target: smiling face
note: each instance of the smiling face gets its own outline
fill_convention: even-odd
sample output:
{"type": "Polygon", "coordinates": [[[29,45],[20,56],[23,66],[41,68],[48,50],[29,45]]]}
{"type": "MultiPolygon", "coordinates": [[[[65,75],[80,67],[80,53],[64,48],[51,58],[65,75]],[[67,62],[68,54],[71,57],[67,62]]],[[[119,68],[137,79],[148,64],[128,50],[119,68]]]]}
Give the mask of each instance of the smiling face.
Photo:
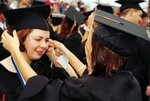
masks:
{"type": "Polygon", "coordinates": [[[40,59],[43,54],[47,51],[48,47],[49,33],[50,35],[49,31],[39,30],[40,29],[35,29],[31,31],[31,32],[26,38],[23,44],[24,44],[24,46],[26,50],[27,57],[31,60],[35,60],[40,59]]]}

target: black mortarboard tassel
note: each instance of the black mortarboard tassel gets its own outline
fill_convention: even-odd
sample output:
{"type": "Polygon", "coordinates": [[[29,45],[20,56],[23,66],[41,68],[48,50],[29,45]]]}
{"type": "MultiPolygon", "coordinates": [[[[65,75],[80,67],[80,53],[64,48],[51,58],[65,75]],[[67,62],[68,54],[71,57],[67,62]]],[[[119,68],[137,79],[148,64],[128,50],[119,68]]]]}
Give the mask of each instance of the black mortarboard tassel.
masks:
{"type": "Polygon", "coordinates": [[[73,7],[70,7],[66,10],[68,11],[64,11],[66,12],[64,13],[66,17],[70,19],[70,20],[74,22],[76,19],[77,24],[79,25],[83,24],[86,17],[79,12],[73,7]]]}
{"type": "Polygon", "coordinates": [[[47,20],[48,17],[50,12],[50,7],[48,6],[43,5],[45,6],[39,6],[27,8],[14,9],[5,11],[3,12],[5,17],[6,17],[7,21],[7,23],[11,26],[16,30],[18,31],[22,29],[36,29],[47,30],[48,32],[49,28],[47,20]]]}
{"type": "Polygon", "coordinates": [[[120,4],[121,4],[120,11],[121,12],[125,10],[126,9],[132,8],[142,10],[142,9],[139,4],[140,3],[145,1],[141,0],[117,0],[119,1],[115,1],[120,4]]]}

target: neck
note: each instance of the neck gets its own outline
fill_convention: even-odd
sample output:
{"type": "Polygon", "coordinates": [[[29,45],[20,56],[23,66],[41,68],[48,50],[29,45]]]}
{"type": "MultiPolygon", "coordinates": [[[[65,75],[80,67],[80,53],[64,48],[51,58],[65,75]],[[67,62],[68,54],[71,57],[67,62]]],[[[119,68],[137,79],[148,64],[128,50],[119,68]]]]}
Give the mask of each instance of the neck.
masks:
{"type": "Polygon", "coordinates": [[[28,64],[31,64],[32,60],[30,60],[25,52],[21,52],[24,58],[28,64]]]}
{"type": "Polygon", "coordinates": [[[121,16],[122,19],[129,21],[128,17],[126,16],[121,16]]]}

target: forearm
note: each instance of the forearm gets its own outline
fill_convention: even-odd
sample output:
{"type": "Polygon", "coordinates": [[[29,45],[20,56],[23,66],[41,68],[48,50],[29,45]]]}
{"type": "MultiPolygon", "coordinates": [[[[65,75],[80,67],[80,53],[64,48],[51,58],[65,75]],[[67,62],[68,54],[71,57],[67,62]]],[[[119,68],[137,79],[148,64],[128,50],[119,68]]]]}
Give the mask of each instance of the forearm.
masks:
{"type": "Polygon", "coordinates": [[[25,80],[27,82],[29,78],[30,78],[37,75],[36,73],[25,60],[22,55],[20,51],[19,50],[17,51],[13,51],[12,54],[13,57],[19,70],[21,74],[25,80]]]}
{"type": "Polygon", "coordinates": [[[70,66],[72,65],[68,65],[68,67],[66,69],[67,73],[72,77],[72,76],[78,78],[77,74],[76,73],[72,67],[70,66]]]}
{"type": "Polygon", "coordinates": [[[67,51],[70,65],[71,65],[78,74],[81,78],[82,76],[82,75],[86,68],[87,68],[76,56],[68,50],[69,51],[67,51]]]}
{"type": "MultiPolygon", "coordinates": [[[[51,54],[48,55],[49,59],[54,65],[56,68],[62,68],[62,66],[57,62],[58,58],[59,57],[55,55],[55,51],[53,49],[53,53],[52,51],[51,54]]],[[[67,73],[71,76],[78,77],[76,73],[73,68],[69,65],[67,65],[69,66],[65,69],[67,73]]]]}

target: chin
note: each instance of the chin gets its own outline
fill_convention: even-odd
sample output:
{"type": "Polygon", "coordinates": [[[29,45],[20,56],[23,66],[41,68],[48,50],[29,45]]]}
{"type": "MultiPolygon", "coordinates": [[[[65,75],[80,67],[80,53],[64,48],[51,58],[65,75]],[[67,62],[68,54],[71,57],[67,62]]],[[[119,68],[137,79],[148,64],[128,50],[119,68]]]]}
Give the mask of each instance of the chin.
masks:
{"type": "Polygon", "coordinates": [[[41,58],[41,56],[35,56],[37,57],[32,57],[32,60],[37,60],[41,58]]]}

